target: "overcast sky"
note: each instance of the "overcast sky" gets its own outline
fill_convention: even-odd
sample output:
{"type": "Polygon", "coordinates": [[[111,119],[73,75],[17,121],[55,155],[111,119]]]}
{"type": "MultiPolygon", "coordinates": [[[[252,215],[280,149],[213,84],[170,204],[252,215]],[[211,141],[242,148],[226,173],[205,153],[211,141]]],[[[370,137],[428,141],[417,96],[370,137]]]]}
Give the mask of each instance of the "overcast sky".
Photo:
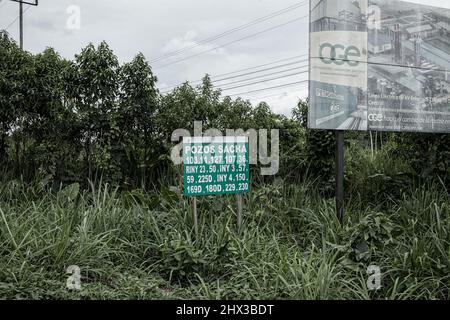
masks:
{"type": "MultiPolygon", "coordinates": [[[[219,75],[306,54],[308,50],[308,1],[302,0],[129,0],[125,1],[113,0],[40,0],[39,7],[30,7],[25,14],[25,49],[34,53],[40,52],[47,47],[53,47],[64,57],[70,59],[90,42],[97,44],[105,39],[122,62],[128,62],[140,51],[151,61],[175,50],[194,45],[206,38],[217,35],[296,4],[305,4],[273,18],[222,38],[210,43],[200,45],[179,55],[151,64],[159,80],[158,85],[161,89],[188,80],[198,80],[206,73],[213,75],[219,75]],[[274,29],[215,50],[210,50],[217,47],[268,29],[274,29]],[[80,29],[76,28],[77,7],[80,11],[80,29]],[[189,57],[205,51],[209,52],[190,58],[189,57]],[[181,59],[186,60],[166,66],[181,59]]],[[[289,114],[299,98],[308,96],[304,83],[287,88],[281,88],[241,95],[256,103],[262,99],[269,103],[275,112],[289,114]]],[[[307,79],[307,72],[268,82],[225,91],[224,94],[237,94],[301,81],[307,79]]],[[[0,29],[6,28],[18,15],[18,4],[9,0],[0,0],[0,29]]],[[[416,0],[411,2],[422,3],[450,8],[450,0],[416,0]]],[[[14,39],[18,39],[18,21],[9,27],[8,31],[14,39]]],[[[307,69],[296,69],[280,75],[289,75],[301,72],[307,69]]],[[[285,66],[285,70],[305,65],[305,62],[290,66],[285,66]]],[[[299,57],[279,64],[286,64],[304,59],[299,57]]],[[[281,76],[278,74],[268,78],[275,78],[281,76]]],[[[254,74],[250,78],[258,76],[254,74]]],[[[230,87],[240,86],[236,84],[230,87]]]]}

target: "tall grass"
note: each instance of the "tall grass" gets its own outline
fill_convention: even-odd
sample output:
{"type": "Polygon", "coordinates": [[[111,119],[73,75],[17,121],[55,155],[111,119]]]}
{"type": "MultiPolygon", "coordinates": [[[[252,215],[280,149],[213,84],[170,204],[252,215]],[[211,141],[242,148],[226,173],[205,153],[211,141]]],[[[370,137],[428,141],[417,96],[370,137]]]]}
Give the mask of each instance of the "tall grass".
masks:
{"type": "Polygon", "coordinates": [[[345,225],[341,227],[335,216],[333,200],[321,199],[318,184],[297,186],[281,184],[261,186],[245,197],[244,228],[237,233],[236,218],[236,205],[233,197],[202,198],[199,202],[200,225],[199,234],[195,236],[189,199],[183,198],[165,188],[158,194],[138,191],[121,193],[107,185],[83,192],[76,184],[55,192],[41,184],[27,185],[18,180],[0,184],[0,298],[139,299],[169,298],[260,299],[449,299],[450,278],[450,197],[441,184],[431,184],[403,191],[400,197],[385,197],[383,206],[372,205],[356,194],[351,196],[347,208],[345,225]],[[78,292],[66,290],[66,268],[76,264],[82,269],[82,290],[78,292]],[[382,288],[377,291],[368,290],[366,269],[370,265],[378,265],[382,271],[382,288]]]}

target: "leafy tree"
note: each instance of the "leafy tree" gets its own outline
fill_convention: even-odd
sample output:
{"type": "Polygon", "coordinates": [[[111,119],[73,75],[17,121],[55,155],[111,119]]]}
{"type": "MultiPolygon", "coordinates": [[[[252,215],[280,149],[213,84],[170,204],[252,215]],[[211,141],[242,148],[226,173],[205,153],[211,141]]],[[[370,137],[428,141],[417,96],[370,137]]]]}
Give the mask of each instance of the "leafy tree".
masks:
{"type": "Polygon", "coordinates": [[[25,123],[26,112],[33,104],[30,94],[34,93],[35,89],[29,82],[34,79],[33,68],[33,55],[20,50],[15,42],[9,38],[8,34],[1,32],[0,35],[0,133],[0,161],[5,161],[6,151],[6,143],[8,134],[14,134],[14,167],[17,174],[21,169],[23,145],[23,130],[25,123]]]}
{"type": "Polygon", "coordinates": [[[107,181],[118,183],[121,179],[120,164],[116,159],[111,157],[112,152],[117,146],[120,133],[117,116],[119,89],[119,63],[115,55],[104,41],[96,48],[91,44],[76,56],[70,70],[68,87],[70,99],[74,101],[76,107],[75,112],[80,116],[82,139],[84,146],[84,156],[88,179],[97,182],[102,175],[107,181]]]}
{"type": "Polygon", "coordinates": [[[158,119],[159,127],[167,143],[169,143],[173,131],[177,129],[185,129],[193,132],[194,126],[194,121],[201,121],[203,125],[203,129],[207,129],[213,127],[218,124],[218,120],[220,113],[224,111],[220,102],[220,91],[214,89],[209,76],[205,76],[201,85],[194,88],[187,82],[162,98],[161,107],[158,114],[158,119]]]}
{"type": "Polygon", "coordinates": [[[215,123],[215,127],[221,130],[232,129],[240,129],[247,130],[252,128],[253,109],[251,103],[247,100],[239,99],[233,100],[229,97],[225,97],[221,103],[220,110],[217,118],[215,123]]]}
{"type": "Polygon", "coordinates": [[[157,166],[159,161],[159,154],[163,152],[160,135],[158,133],[156,125],[156,114],[160,102],[159,93],[156,87],[157,78],[153,74],[150,66],[143,55],[140,54],[135,57],[133,61],[122,66],[120,70],[120,81],[119,108],[117,118],[119,126],[121,150],[125,156],[122,165],[122,171],[126,173],[127,179],[132,179],[126,184],[136,184],[138,181],[144,189],[149,175],[149,171],[157,166]]]}
{"type": "Polygon", "coordinates": [[[43,174],[51,175],[53,179],[62,182],[76,180],[74,169],[74,159],[79,151],[79,145],[78,122],[72,108],[66,104],[64,80],[66,71],[70,64],[61,58],[53,49],[47,49],[41,54],[35,56],[32,70],[33,76],[29,79],[28,84],[33,90],[27,95],[28,105],[24,130],[29,144],[25,155],[29,163],[29,175],[32,176],[37,169],[43,174]]]}

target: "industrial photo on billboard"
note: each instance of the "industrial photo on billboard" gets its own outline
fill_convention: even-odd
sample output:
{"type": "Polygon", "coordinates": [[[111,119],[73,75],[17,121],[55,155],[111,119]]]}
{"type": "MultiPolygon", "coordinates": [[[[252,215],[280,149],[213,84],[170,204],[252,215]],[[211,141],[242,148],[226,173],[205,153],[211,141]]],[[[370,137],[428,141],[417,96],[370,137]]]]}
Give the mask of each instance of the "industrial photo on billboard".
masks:
{"type": "Polygon", "coordinates": [[[346,130],[367,130],[367,26],[366,21],[368,0],[312,0],[310,10],[310,95],[309,124],[310,128],[346,130]]]}
{"type": "Polygon", "coordinates": [[[450,132],[450,9],[420,5],[398,0],[364,0],[360,1],[310,0],[310,96],[309,127],[318,129],[426,132],[450,132]]]}
{"type": "Polygon", "coordinates": [[[450,132],[450,10],[441,8],[414,4],[402,1],[382,0],[369,0],[370,13],[376,16],[377,23],[369,23],[368,38],[369,62],[368,73],[368,102],[369,110],[368,115],[369,129],[389,131],[450,132]]]}

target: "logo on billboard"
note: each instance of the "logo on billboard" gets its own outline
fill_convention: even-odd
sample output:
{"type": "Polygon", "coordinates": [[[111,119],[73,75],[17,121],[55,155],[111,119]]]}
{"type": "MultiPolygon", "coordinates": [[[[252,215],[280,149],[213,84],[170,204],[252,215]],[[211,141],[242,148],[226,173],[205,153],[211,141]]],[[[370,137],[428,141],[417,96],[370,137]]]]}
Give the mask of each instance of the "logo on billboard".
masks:
{"type": "Polygon", "coordinates": [[[383,115],[381,114],[370,114],[368,115],[368,119],[369,121],[378,122],[382,122],[383,120],[383,115]]]}
{"type": "Polygon", "coordinates": [[[354,67],[358,66],[360,62],[351,59],[356,59],[361,57],[361,52],[356,46],[352,45],[346,47],[341,44],[337,44],[333,45],[327,42],[322,44],[319,49],[319,56],[322,62],[326,64],[331,64],[333,63],[337,65],[342,65],[346,63],[350,66],[354,67]]]}
{"type": "Polygon", "coordinates": [[[310,76],[312,81],[355,88],[367,89],[367,33],[363,32],[343,31],[327,31],[323,32],[311,33],[311,72],[310,76]]]}

